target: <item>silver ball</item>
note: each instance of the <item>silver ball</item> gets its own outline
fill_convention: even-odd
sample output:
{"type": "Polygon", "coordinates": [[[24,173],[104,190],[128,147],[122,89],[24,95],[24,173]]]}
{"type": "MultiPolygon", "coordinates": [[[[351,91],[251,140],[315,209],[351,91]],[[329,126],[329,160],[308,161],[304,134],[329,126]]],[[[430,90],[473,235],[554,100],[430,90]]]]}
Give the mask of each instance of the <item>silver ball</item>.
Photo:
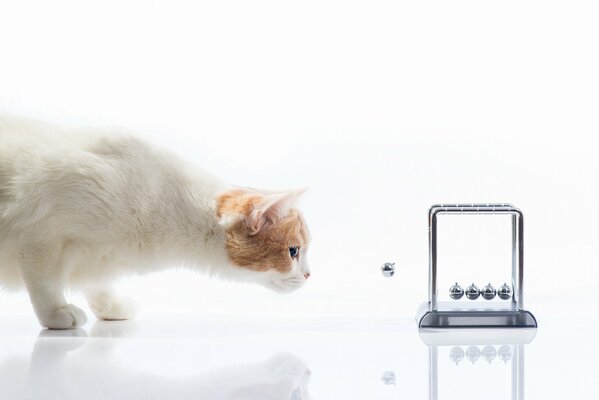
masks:
{"type": "Polygon", "coordinates": [[[457,282],[449,289],[449,294],[452,299],[457,300],[462,298],[464,294],[464,290],[457,282]]]}
{"type": "Polygon", "coordinates": [[[511,287],[506,284],[508,283],[504,283],[498,290],[497,293],[498,297],[503,300],[508,300],[510,299],[512,295],[512,291],[511,287]]]}
{"type": "Polygon", "coordinates": [[[505,345],[503,345],[499,348],[498,353],[499,359],[506,363],[510,360],[511,360],[513,352],[511,346],[505,345]]]}
{"type": "Polygon", "coordinates": [[[467,298],[471,300],[476,300],[480,295],[480,290],[474,283],[467,288],[465,293],[467,298]]]}
{"type": "Polygon", "coordinates": [[[488,362],[489,364],[495,359],[497,355],[497,351],[494,346],[488,345],[483,348],[482,352],[482,356],[484,360],[488,362]]]}
{"type": "Polygon", "coordinates": [[[482,297],[487,300],[491,300],[491,299],[495,298],[495,297],[497,293],[496,289],[489,283],[489,284],[485,286],[481,292],[482,297]]]}
{"type": "Polygon", "coordinates": [[[455,346],[450,349],[449,358],[451,358],[449,359],[457,365],[463,360],[465,356],[465,352],[462,348],[458,346],[455,346]]]}
{"type": "Polygon", "coordinates": [[[396,376],[394,372],[392,371],[385,371],[381,377],[381,381],[386,385],[395,385],[396,383],[396,376]]]}
{"type": "Polygon", "coordinates": [[[384,277],[392,277],[395,273],[395,263],[391,263],[387,262],[388,263],[384,263],[381,267],[381,271],[384,277]]]}
{"type": "Polygon", "coordinates": [[[481,351],[478,347],[474,346],[469,346],[466,351],[466,355],[467,359],[473,363],[473,364],[479,359],[481,355],[481,351]]]}

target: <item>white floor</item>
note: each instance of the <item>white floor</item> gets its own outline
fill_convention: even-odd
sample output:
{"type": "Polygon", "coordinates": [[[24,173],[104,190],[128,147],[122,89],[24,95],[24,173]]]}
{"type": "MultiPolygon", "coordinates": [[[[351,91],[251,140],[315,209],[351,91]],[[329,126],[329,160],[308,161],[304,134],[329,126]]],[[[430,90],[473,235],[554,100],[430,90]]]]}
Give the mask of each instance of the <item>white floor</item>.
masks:
{"type": "MultiPolygon", "coordinates": [[[[286,320],[219,319],[197,316],[146,316],[135,322],[92,322],[83,329],[75,331],[41,331],[32,316],[0,318],[0,399],[210,399],[250,400],[351,399],[525,399],[599,399],[597,379],[599,350],[595,340],[599,326],[597,320],[589,323],[557,316],[540,321],[540,327],[530,345],[511,345],[516,340],[511,335],[489,337],[487,333],[472,334],[466,344],[432,347],[427,345],[411,320],[352,319],[286,320]]],[[[433,339],[442,343],[452,339],[440,334],[433,339]]]]}

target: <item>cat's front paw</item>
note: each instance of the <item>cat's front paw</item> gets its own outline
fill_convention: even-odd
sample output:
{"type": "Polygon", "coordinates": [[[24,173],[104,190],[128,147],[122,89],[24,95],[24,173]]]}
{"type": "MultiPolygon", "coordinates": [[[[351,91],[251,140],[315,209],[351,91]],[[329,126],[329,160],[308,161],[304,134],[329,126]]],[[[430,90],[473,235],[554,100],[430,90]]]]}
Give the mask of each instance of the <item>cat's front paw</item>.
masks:
{"type": "Polygon", "coordinates": [[[92,305],[90,304],[92,310],[98,319],[103,320],[126,320],[134,318],[139,310],[138,304],[133,300],[127,297],[119,297],[117,298],[112,298],[100,306],[96,304],[92,305]]]}
{"type": "Polygon", "coordinates": [[[72,329],[81,327],[88,321],[84,311],[72,304],[68,304],[55,310],[44,317],[40,321],[42,325],[50,329],[72,329]]]}

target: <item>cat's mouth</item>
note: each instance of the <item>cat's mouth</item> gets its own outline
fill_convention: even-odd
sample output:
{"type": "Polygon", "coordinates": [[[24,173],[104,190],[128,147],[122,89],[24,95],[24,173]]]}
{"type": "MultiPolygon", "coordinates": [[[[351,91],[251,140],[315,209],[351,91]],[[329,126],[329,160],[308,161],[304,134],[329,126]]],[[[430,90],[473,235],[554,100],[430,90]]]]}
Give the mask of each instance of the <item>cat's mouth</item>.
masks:
{"type": "Polygon", "coordinates": [[[301,279],[294,276],[289,277],[281,279],[274,279],[269,282],[269,287],[273,290],[277,292],[284,293],[288,293],[296,290],[302,287],[305,283],[305,279],[302,277],[301,279]]]}

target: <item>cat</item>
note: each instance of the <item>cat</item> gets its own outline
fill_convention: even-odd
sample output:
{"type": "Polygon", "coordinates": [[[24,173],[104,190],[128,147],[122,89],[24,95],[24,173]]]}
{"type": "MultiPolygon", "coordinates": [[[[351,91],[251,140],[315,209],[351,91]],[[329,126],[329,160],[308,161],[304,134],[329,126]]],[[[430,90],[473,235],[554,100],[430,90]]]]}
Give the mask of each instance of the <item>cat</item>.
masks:
{"type": "Polygon", "coordinates": [[[279,292],[288,292],[302,287],[311,275],[307,258],[310,236],[305,220],[295,203],[304,190],[270,191],[234,186],[164,150],[126,131],[96,128],[67,128],[41,122],[0,115],[0,285],[7,289],[26,287],[35,312],[42,326],[52,329],[72,329],[86,324],[85,312],[66,301],[63,292],[69,288],[82,290],[94,315],[100,320],[124,320],[134,317],[138,308],[134,300],[116,294],[113,286],[116,279],[128,273],[145,273],[175,266],[182,266],[232,280],[257,283],[279,292]]]}

